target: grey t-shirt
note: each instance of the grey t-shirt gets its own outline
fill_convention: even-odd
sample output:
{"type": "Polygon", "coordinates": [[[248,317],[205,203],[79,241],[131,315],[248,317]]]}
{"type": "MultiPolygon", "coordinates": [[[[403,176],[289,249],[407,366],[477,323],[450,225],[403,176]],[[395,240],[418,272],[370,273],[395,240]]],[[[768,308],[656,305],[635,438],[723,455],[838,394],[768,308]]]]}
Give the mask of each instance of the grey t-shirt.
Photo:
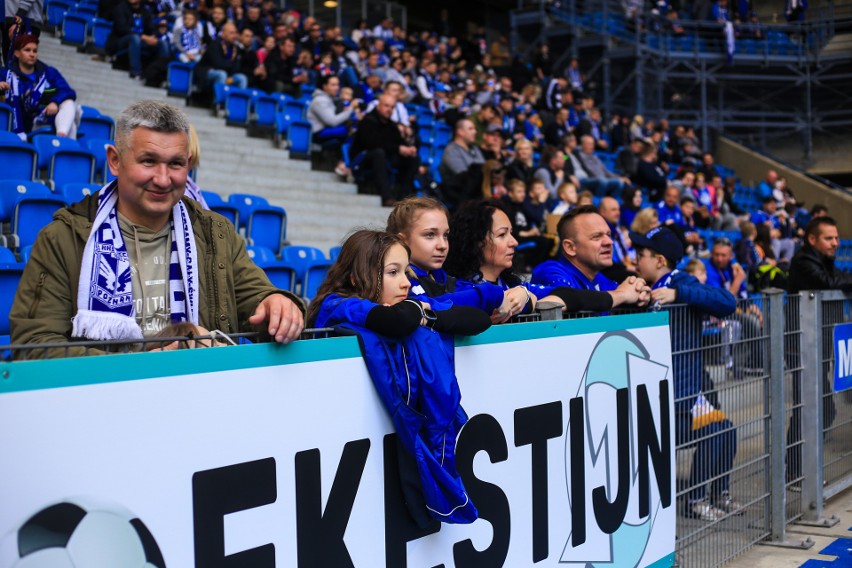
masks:
{"type": "Polygon", "coordinates": [[[169,294],[169,266],[171,239],[171,225],[167,224],[159,231],[153,231],[145,227],[134,224],[122,215],[118,214],[119,225],[126,246],[131,267],[132,285],[136,321],[145,337],[151,337],[167,326],[171,324],[169,294]]]}

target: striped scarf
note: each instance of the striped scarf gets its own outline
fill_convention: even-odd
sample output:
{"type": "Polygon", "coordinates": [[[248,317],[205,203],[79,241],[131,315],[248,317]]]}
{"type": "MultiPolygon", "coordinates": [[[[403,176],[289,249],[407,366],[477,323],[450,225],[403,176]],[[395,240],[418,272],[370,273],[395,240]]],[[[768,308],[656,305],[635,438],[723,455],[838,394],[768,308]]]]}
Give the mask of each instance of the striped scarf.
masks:
{"type": "MultiPolygon", "coordinates": [[[[98,193],[98,209],[84,250],[77,294],[78,311],[73,320],[72,336],[96,340],[142,339],[142,332],[135,318],[130,261],[125,243],[120,230],[116,207],[118,202],[117,182],[113,180],[98,193]]],[[[197,258],[195,241],[186,205],[179,201],[172,210],[171,225],[171,244],[169,274],[169,297],[172,322],[188,321],[198,324],[197,258]]]]}

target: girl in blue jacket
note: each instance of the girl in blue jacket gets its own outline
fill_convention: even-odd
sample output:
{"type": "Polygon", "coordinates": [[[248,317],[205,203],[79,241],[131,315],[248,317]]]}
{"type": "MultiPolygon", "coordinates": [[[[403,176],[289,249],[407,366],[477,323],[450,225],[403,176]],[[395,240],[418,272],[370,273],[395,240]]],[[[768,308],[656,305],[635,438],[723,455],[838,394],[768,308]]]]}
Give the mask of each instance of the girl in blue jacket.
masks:
{"type": "Polygon", "coordinates": [[[5,93],[6,103],[12,107],[13,113],[12,131],[16,133],[23,139],[36,127],[48,124],[55,124],[57,136],[75,138],[80,117],[75,103],[76,94],[57,69],[46,65],[38,60],[38,37],[24,33],[13,42],[13,57],[8,66],[0,74],[0,92],[5,93]]]}
{"type": "Polygon", "coordinates": [[[405,451],[400,454],[400,471],[410,481],[403,484],[406,494],[405,501],[414,520],[423,527],[434,519],[452,523],[471,523],[477,518],[477,510],[468,497],[456,468],[454,458],[456,438],[467,417],[460,405],[461,396],[454,370],[453,334],[476,335],[491,326],[488,314],[476,307],[423,302],[408,296],[411,285],[405,271],[409,263],[409,250],[398,236],[381,231],[361,230],[349,237],[308,310],[307,323],[315,327],[338,326],[348,328],[357,334],[367,368],[379,395],[395,426],[399,441],[405,451]],[[411,480],[419,480],[411,490],[411,480]]]}

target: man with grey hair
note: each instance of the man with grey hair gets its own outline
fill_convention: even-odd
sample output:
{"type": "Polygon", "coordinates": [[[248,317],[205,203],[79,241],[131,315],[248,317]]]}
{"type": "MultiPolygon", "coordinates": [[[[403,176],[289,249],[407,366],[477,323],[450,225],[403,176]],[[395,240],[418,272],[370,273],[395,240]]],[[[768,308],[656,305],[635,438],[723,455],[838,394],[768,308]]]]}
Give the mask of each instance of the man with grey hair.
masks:
{"type": "MultiPolygon", "coordinates": [[[[232,334],[256,325],[277,341],[286,343],[297,338],[303,327],[303,305],[294,295],[275,288],[248,256],[244,242],[227,220],[184,196],[190,160],[188,140],[189,124],[183,112],[162,101],[140,101],[125,109],[116,122],[116,145],[108,148],[107,163],[117,179],[84,200],[58,212],[53,221],[39,234],[24,272],[10,316],[12,340],[15,344],[60,343],[75,340],[137,340],[153,336],[171,323],[186,322],[232,334]]],[[[68,349],[68,355],[84,354],[81,348],[68,349]]],[[[53,350],[35,355],[54,355],[53,350]]]]}

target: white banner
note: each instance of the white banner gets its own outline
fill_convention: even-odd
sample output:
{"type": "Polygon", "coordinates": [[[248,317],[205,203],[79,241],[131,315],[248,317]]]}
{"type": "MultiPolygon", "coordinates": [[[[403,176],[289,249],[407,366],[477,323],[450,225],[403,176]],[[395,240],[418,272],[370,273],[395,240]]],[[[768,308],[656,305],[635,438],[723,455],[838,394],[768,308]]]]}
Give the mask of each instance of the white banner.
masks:
{"type": "Polygon", "coordinates": [[[666,312],[652,314],[498,326],[480,336],[457,342],[456,363],[464,407],[470,418],[458,438],[457,465],[481,518],[471,525],[415,526],[401,499],[396,453],[392,424],[376,396],[354,337],[302,341],[288,346],[265,345],[1,364],[0,395],[0,567],[132,567],[374,567],[563,566],[652,567],[673,565],[675,522],[674,424],[670,343],[666,312]]]}

